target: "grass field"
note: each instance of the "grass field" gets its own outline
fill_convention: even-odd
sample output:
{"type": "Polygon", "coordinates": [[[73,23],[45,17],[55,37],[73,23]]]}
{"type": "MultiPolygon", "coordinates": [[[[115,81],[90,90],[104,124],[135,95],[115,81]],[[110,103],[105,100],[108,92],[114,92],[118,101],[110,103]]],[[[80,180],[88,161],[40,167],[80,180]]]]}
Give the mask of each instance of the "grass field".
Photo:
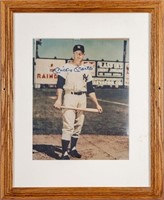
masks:
{"type": "MultiPolygon", "coordinates": [[[[104,110],[102,114],[85,112],[85,122],[82,130],[82,134],[89,134],[110,135],[127,135],[129,117],[128,108],[129,110],[128,104],[129,90],[121,88],[117,89],[108,88],[104,89],[97,88],[96,91],[97,98],[100,99],[100,103],[104,110]]],[[[54,109],[53,105],[55,101],[54,99],[56,94],[56,90],[51,88],[46,88],[42,89],[34,89],[33,92],[33,134],[39,135],[40,134],[61,134],[62,124],[61,111],[54,109]]],[[[88,97],[88,101],[87,107],[94,107],[94,105],[88,97]]]]}

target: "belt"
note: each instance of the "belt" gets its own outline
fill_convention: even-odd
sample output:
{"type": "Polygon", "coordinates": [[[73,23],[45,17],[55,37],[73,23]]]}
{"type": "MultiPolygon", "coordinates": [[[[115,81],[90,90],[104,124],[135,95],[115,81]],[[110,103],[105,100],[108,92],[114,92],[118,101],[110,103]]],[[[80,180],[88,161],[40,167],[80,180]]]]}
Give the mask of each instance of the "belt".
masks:
{"type": "Polygon", "coordinates": [[[83,91],[79,92],[71,92],[71,94],[75,95],[79,95],[86,94],[86,92],[81,92],[83,91]]]}

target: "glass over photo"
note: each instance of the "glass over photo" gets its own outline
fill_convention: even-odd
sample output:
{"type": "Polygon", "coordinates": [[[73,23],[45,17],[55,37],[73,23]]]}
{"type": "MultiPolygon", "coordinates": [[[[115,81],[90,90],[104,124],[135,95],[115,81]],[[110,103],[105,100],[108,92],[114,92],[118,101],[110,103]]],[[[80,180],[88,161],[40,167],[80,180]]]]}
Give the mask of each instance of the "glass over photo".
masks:
{"type": "Polygon", "coordinates": [[[129,65],[129,39],[106,39],[102,38],[94,39],[60,39],[34,38],[33,41],[33,129],[33,160],[125,160],[129,160],[129,65]]]}

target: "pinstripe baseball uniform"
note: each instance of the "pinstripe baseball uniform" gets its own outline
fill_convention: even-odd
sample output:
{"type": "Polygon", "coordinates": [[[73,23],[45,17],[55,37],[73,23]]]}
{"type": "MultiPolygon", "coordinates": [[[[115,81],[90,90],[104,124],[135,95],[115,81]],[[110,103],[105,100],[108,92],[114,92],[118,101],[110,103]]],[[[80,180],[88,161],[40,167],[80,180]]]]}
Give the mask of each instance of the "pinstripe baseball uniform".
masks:
{"type": "MultiPolygon", "coordinates": [[[[89,68],[81,64],[84,56],[84,46],[82,45],[76,45],[73,47],[74,59],[71,64],[69,63],[65,64],[62,68],[58,69],[57,91],[62,91],[58,89],[63,89],[64,91],[64,95],[63,104],[65,107],[86,108],[86,93],[90,93],[94,92],[94,90],[92,84],[92,79],[89,68]]],[[[81,158],[81,156],[76,149],[77,140],[78,140],[84,121],[84,112],[82,111],[77,111],[69,109],[63,109],[62,112],[63,119],[62,138],[62,154],[61,159],[64,160],[69,160],[68,150],[69,142],[70,144],[70,154],[72,157],[81,158]]],[[[61,93],[58,95],[60,96],[59,101],[57,100],[59,104],[55,106],[61,106],[61,93]]]]}

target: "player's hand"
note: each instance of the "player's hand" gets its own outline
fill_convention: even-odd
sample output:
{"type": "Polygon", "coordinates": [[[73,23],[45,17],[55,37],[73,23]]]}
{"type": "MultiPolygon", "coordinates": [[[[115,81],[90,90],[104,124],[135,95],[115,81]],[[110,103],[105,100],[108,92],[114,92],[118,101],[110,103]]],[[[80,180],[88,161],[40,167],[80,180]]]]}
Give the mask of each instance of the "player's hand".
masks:
{"type": "Polygon", "coordinates": [[[61,101],[60,100],[56,100],[56,101],[53,106],[58,109],[61,109],[61,101]]]}
{"type": "Polygon", "coordinates": [[[98,109],[99,113],[102,113],[103,111],[102,107],[98,104],[97,107],[97,111],[98,109]]]}

